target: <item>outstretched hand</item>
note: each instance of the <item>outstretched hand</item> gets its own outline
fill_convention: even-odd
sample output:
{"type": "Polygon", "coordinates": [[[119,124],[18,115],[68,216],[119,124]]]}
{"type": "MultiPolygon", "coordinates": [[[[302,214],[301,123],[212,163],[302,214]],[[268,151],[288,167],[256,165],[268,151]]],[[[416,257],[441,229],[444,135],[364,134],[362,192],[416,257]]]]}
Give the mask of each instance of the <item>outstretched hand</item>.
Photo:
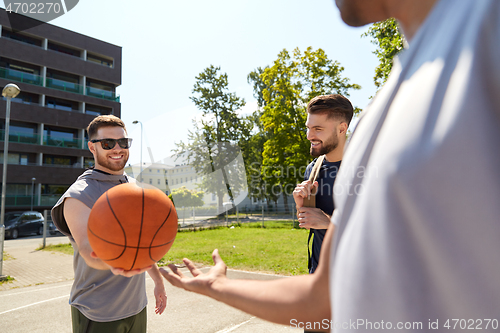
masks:
{"type": "Polygon", "coordinates": [[[183,262],[194,277],[190,277],[186,276],[173,264],[168,265],[172,272],[169,272],[161,267],[160,272],[168,282],[177,287],[190,291],[209,296],[214,289],[215,285],[222,282],[227,279],[226,275],[227,267],[220,256],[216,248],[211,255],[215,265],[206,273],[201,272],[189,259],[184,258],[183,262]]]}

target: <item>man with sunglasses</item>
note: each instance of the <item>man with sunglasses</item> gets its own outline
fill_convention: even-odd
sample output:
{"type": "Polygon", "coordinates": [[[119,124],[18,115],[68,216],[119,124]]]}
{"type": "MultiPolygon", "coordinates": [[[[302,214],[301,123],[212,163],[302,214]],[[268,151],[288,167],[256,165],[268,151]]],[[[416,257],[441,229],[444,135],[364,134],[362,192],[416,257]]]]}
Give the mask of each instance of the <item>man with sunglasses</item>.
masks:
{"type": "Polygon", "coordinates": [[[133,139],[127,138],[126,126],[121,119],[113,115],[97,116],[89,125],[87,129],[89,139],[88,147],[94,157],[95,167],[84,172],[70,187],[52,209],[52,219],[60,231],[68,236],[74,248],[74,265],[75,277],[70,296],[73,332],[117,332],[142,333],[146,332],[146,306],[147,302],[144,271],[147,271],[155,283],[156,313],[161,314],[166,306],[166,294],[163,282],[156,265],[141,270],[125,271],[121,269],[112,268],[97,257],[90,246],[87,235],[87,226],[89,214],[94,203],[105,191],[119,184],[136,181],[125,174],[124,169],[129,157],[129,149],[133,139]]]}

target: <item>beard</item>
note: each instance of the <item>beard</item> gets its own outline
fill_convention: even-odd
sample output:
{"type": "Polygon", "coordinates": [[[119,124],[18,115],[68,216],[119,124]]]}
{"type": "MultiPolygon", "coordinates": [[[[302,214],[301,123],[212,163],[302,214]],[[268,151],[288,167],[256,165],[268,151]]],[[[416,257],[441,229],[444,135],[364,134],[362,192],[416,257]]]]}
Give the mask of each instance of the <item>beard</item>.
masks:
{"type": "Polygon", "coordinates": [[[311,146],[310,149],[310,155],[314,157],[319,157],[319,156],[327,154],[334,150],[338,147],[339,141],[335,134],[333,134],[327,141],[323,142],[321,142],[320,147],[315,147],[311,146]]]}
{"type": "Polygon", "coordinates": [[[128,151],[124,151],[123,153],[124,157],[122,161],[119,164],[110,162],[108,158],[107,154],[96,151],[96,157],[97,161],[96,161],[98,165],[106,168],[113,171],[119,171],[123,170],[125,166],[128,161],[128,157],[129,157],[128,151]]]}

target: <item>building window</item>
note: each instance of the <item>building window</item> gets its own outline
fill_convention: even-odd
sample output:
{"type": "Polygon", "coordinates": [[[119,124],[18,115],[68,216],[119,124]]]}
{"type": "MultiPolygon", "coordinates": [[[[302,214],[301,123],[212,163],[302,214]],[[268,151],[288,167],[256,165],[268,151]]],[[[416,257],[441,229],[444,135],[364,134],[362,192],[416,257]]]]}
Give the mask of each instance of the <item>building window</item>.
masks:
{"type": "Polygon", "coordinates": [[[100,56],[87,52],[87,61],[88,61],[102,65],[108,67],[112,68],[113,66],[113,59],[100,56]]]}
{"type": "Polygon", "coordinates": [[[75,166],[79,166],[77,162],[77,157],[60,156],[54,155],[44,155],[43,160],[43,165],[62,166],[68,167],[75,166]]]}
{"type": "Polygon", "coordinates": [[[89,168],[94,167],[95,163],[93,158],[86,158],[88,157],[84,158],[84,166],[85,168],[89,168]]]}
{"type": "Polygon", "coordinates": [[[149,179],[149,184],[152,184],[152,179],[149,179]]]}
{"type": "Polygon", "coordinates": [[[70,111],[78,111],[79,107],[79,106],[78,102],[75,102],[71,101],[47,96],[46,99],[46,106],[50,108],[53,108],[61,110],[70,111]]]}
{"type": "Polygon", "coordinates": [[[212,194],[212,201],[215,201],[216,197],[216,196],[213,192],[212,194]]]}
{"type": "Polygon", "coordinates": [[[158,185],[160,185],[160,179],[158,179],[158,185]]]}
{"type": "Polygon", "coordinates": [[[113,113],[111,108],[108,108],[100,106],[88,104],[86,104],[85,109],[85,113],[97,116],[102,115],[108,115],[113,113]]]}
{"type": "Polygon", "coordinates": [[[42,46],[42,41],[38,39],[15,32],[8,30],[4,27],[2,29],[2,37],[7,38],[21,42],[32,45],[40,47],[42,46]]]}
{"type": "MultiPolygon", "coordinates": [[[[20,92],[15,98],[12,98],[12,101],[15,102],[27,104],[38,104],[39,102],[39,95],[24,92],[20,92]]],[[[5,97],[2,97],[2,99],[5,99],[5,97]]]]}
{"type": "MultiPolygon", "coordinates": [[[[32,153],[21,153],[9,152],[7,158],[7,164],[26,165],[36,165],[36,154],[32,153]]],[[[3,163],[3,152],[0,152],[0,163],[3,163]]]]}
{"type": "Polygon", "coordinates": [[[61,53],[76,57],[80,57],[80,51],[75,49],[70,48],[59,44],[54,43],[49,41],[48,44],[48,49],[51,50],[61,53]]]}

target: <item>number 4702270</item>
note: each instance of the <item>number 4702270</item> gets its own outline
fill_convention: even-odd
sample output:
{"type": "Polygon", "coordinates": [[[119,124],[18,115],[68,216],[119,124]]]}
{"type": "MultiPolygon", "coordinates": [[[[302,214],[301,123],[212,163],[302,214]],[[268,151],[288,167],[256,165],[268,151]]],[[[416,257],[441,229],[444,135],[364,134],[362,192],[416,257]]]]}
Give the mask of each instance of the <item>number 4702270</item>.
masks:
{"type": "Polygon", "coordinates": [[[9,3],[6,8],[6,11],[10,13],[15,12],[13,13],[28,14],[41,14],[56,13],[60,13],[62,9],[60,3],[29,3],[18,2],[14,3],[9,3]]]}
{"type": "Polygon", "coordinates": [[[469,320],[463,319],[448,319],[443,326],[444,328],[456,330],[459,329],[498,329],[499,324],[497,319],[467,319],[469,320]]]}

